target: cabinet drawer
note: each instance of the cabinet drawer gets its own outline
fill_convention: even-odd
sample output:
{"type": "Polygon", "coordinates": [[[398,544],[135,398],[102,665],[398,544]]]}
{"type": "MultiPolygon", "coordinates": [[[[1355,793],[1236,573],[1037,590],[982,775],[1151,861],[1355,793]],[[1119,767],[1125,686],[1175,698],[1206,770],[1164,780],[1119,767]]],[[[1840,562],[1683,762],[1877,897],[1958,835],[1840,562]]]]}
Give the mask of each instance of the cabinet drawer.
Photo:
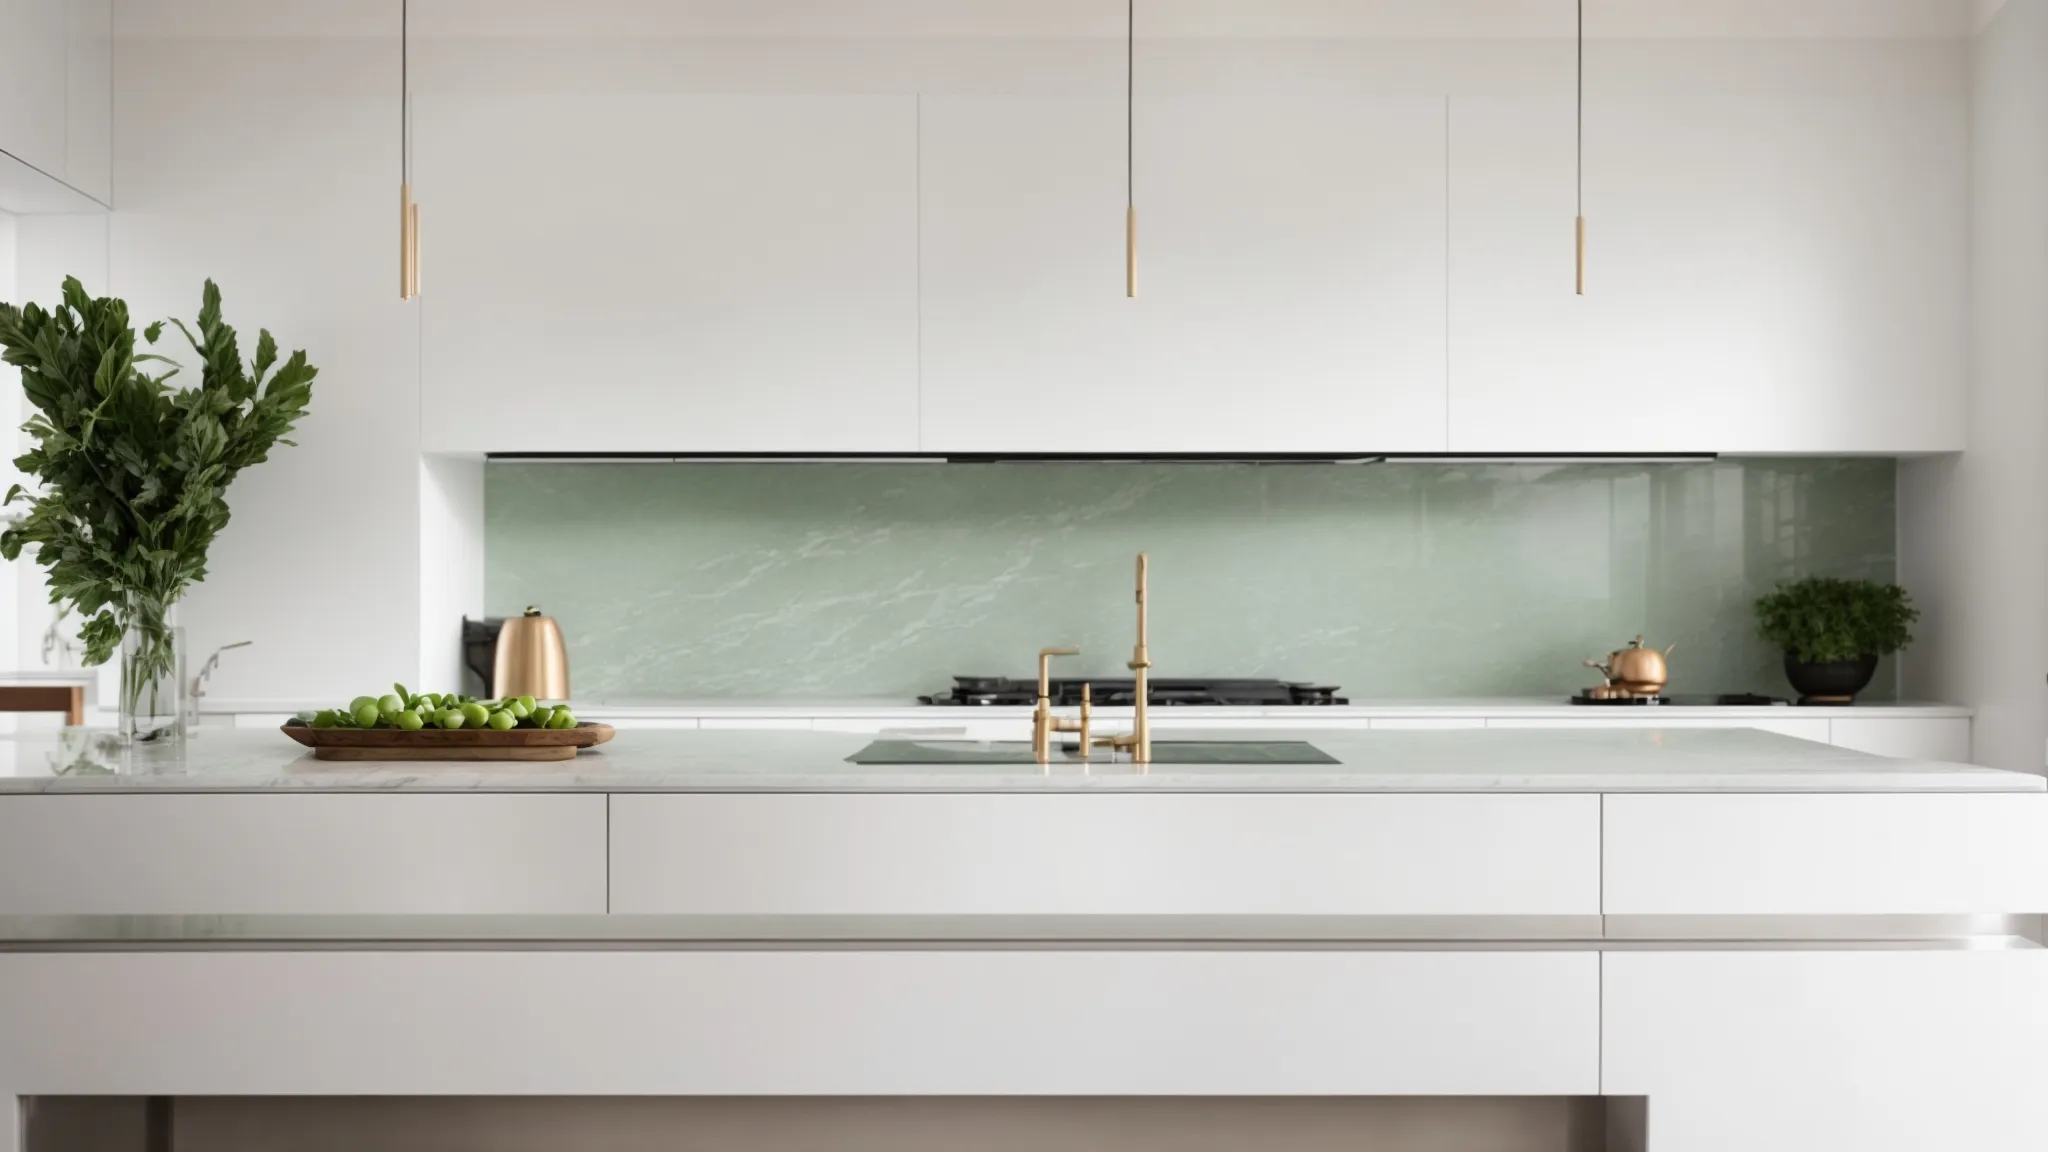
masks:
{"type": "Polygon", "coordinates": [[[1612,795],[1604,798],[1604,912],[1611,914],[2032,914],[2048,907],[2048,794],[1714,795],[1612,795]]]}
{"type": "Polygon", "coordinates": [[[1590,915],[1598,913],[1598,796],[1241,794],[1117,795],[807,794],[650,794],[611,797],[611,905],[613,912],[703,915],[1339,915],[1590,915]]]}
{"type": "Polygon", "coordinates": [[[1682,729],[1753,729],[1820,743],[1828,743],[1831,735],[1829,720],[1822,718],[1791,718],[1755,717],[1720,719],[1691,717],[1671,718],[1615,717],[1602,715],[1583,718],[1488,718],[1487,728],[1543,730],[1682,729]]]}
{"type": "Polygon", "coordinates": [[[0,915],[234,915],[602,914],[605,909],[605,812],[603,795],[176,794],[172,795],[40,795],[0,797],[0,915]]]}
{"type": "Polygon", "coordinates": [[[301,952],[0,954],[0,1084],[18,1094],[623,1095],[1560,1095],[1598,1092],[1599,958],[1591,952],[1103,951],[562,951],[506,952],[301,952]]]}
{"type": "Polygon", "coordinates": [[[1971,754],[1971,720],[1967,718],[1857,718],[1831,718],[1831,742],[1837,746],[1888,757],[1955,763],[1969,763],[1971,754]]]}
{"type": "Polygon", "coordinates": [[[2048,1072],[2048,1051],[2039,1040],[2048,1021],[2048,953],[2029,950],[1623,951],[1606,954],[1603,969],[1603,1086],[1605,1095],[1647,1097],[1647,1148],[1660,1152],[1808,1152],[1818,1149],[1894,1152],[2036,1147],[2048,1110],[2040,1085],[2048,1072]]]}

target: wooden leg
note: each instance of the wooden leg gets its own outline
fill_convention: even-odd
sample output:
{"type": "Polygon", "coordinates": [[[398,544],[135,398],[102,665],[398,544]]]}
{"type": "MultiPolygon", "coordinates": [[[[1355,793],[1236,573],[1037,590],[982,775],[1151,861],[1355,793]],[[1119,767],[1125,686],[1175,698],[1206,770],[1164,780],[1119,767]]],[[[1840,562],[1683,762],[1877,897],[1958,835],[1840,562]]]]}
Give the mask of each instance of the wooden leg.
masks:
{"type": "Polygon", "coordinates": [[[73,727],[78,727],[84,725],[84,699],[85,691],[83,685],[73,685],[70,689],[67,717],[67,725],[73,727]]]}

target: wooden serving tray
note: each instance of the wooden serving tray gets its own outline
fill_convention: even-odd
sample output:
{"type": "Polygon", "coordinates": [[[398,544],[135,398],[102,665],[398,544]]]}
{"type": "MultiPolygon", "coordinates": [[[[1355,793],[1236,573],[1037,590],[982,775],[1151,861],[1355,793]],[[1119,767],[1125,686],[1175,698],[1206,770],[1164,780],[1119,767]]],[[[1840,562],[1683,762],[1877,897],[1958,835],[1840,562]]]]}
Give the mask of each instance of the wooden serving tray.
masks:
{"type": "Polygon", "coordinates": [[[337,761],[494,761],[541,762],[573,760],[580,749],[610,742],[616,731],[608,724],[583,722],[570,729],[424,729],[416,732],[388,729],[317,728],[295,721],[281,727],[286,736],[314,750],[315,759],[337,761]]]}

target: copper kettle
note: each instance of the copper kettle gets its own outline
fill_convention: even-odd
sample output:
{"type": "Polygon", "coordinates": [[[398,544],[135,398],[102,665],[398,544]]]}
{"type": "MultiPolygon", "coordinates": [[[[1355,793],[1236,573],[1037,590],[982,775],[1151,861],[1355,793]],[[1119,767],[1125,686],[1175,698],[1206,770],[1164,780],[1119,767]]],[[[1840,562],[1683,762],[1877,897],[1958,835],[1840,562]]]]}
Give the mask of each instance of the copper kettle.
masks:
{"type": "Polygon", "coordinates": [[[490,690],[497,697],[528,695],[544,700],[565,701],[570,698],[568,660],[561,630],[554,619],[541,614],[537,608],[529,606],[523,616],[505,619],[496,644],[494,673],[490,690]]]}
{"type": "Polygon", "coordinates": [[[1629,696],[1654,696],[1660,693],[1668,682],[1668,670],[1665,657],[1675,645],[1660,651],[1644,646],[1643,637],[1639,634],[1625,648],[1611,652],[1606,663],[1590,659],[1584,662],[1586,666],[1599,670],[1611,688],[1629,696]]]}

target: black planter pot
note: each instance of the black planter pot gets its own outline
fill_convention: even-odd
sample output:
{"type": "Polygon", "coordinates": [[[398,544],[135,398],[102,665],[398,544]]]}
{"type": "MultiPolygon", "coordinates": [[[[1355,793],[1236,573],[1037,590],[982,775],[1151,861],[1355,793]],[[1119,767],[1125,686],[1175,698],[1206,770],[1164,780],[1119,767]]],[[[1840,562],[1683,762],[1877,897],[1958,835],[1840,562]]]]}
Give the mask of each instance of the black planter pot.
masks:
{"type": "Polygon", "coordinates": [[[1791,686],[1799,693],[1801,704],[1849,704],[1873,679],[1879,660],[1877,655],[1867,655],[1855,660],[1820,663],[1804,663],[1788,652],[1784,659],[1784,669],[1791,686]]]}

